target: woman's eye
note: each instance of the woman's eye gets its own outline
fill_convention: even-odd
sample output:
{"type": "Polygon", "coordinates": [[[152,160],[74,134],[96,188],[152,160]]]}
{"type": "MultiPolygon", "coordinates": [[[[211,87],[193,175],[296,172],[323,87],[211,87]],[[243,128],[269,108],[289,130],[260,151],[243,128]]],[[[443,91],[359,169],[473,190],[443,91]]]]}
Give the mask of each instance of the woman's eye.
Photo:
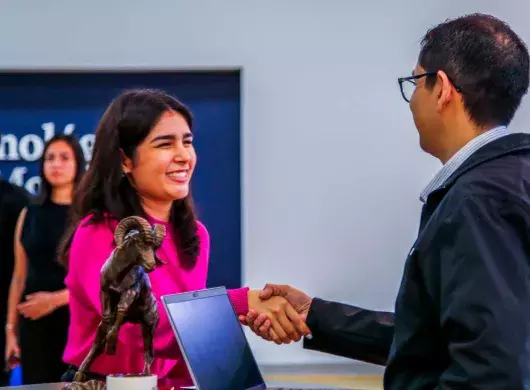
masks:
{"type": "Polygon", "coordinates": [[[162,143],[157,146],[158,147],[170,147],[171,145],[171,143],[167,142],[166,143],[162,143]]]}

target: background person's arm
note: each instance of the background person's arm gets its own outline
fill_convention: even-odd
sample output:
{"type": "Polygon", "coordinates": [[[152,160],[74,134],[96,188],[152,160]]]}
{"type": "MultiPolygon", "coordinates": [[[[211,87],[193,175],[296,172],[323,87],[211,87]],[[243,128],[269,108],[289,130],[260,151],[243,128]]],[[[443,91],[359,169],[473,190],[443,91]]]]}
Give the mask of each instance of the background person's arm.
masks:
{"type": "Polygon", "coordinates": [[[10,285],[8,300],[7,318],[5,326],[6,338],[5,358],[8,359],[13,356],[20,358],[20,351],[18,343],[18,330],[17,332],[19,314],[17,307],[21,300],[22,294],[24,290],[27,276],[27,256],[21,242],[21,236],[27,210],[25,207],[21,212],[19,216],[16,224],[14,240],[14,269],[10,285]]]}

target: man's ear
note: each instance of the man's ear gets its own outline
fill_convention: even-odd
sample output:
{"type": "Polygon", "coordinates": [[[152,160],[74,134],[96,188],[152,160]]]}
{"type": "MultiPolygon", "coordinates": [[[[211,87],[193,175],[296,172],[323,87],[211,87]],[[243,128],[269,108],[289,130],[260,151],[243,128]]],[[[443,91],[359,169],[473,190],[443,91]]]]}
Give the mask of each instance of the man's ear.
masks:
{"type": "Polygon", "coordinates": [[[455,96],[455,92],[454,87],[450,81],[447,75],[444,71],[437,71],[437,94],[438,92],[437,101],[437,111],[440,112],[448,105],[455,96]]]}
{"type": "Polygon", "coordinates": [[[126,156],[122,149],[120,149],[121,161],[122,172],[125,174],[129,174],[132,170],[133,164],[132,159],[126,156]]]}

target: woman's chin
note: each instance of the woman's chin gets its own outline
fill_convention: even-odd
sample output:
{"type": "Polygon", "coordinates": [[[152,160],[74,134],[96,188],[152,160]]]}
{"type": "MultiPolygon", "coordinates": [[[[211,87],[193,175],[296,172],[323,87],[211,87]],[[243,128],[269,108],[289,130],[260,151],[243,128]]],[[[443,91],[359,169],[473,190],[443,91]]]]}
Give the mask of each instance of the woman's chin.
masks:
{"type": "Polygon", "coordinates": [[[172,200],[179,200],[183,199],[187,197],[189,193],[189,189],[186,185],[186,188],[178,189],[171,189],[171,191],[168,191],[169,198],[170,196],[172,200]]]}

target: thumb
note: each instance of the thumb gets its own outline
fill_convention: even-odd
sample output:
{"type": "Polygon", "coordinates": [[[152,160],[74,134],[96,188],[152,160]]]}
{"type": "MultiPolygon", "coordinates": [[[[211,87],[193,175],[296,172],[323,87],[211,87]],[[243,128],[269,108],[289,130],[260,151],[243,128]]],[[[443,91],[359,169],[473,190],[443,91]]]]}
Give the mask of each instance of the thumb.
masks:
{"type": "Polygon", "coordinates": [[[35,294],[30,294],[26,295],[26,300],[29,300],[35,297],[35,294]]]}
{"type": "Polygon", "coordinates": [[[268,299],[272,296],[280,296],[284,297],[287,295],[288,291],[288,286],[282,285],[267,284],[264,288],[260,293],[259,297],[262,299],[268,299]]]}
{"type": "Polygon", "coordinates": [[[271,285],[267,284],[259,294],[259,298],[265,300],[270,298],[273,294],[273,290],[271,285]]]}

